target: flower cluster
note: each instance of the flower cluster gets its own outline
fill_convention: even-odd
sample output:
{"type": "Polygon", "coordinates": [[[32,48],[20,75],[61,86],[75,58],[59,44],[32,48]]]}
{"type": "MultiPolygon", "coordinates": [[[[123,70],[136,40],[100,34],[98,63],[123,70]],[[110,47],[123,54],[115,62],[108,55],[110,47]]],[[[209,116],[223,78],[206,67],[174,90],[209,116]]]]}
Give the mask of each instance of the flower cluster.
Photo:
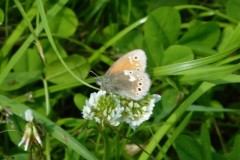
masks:
{"type": "Polygon", "coordinates": [[[86,101],[86,103],[83,109],[83,117],[86,119],[93,120],[102,125],[103,127],[105,123],[108,123],[114,126],[118,126],[121,122],[125,122],[127,123],[134,129],[142,123],[150,118],[151,114],[156,102],[160,100],[162,96],[156,94],[147,96],[143,99],[139,101],[136,101],[126,98],[112,94],[108,94],[104,91],[100,90],[99,92],[95,92],[90,95],[90,99],[86,101]]]}
{"type": "Polygon", "coordinates": [[[39,143],[42,147],[42,142],[40,138],[36,127],[33,121],[34,119],[33,114],[31,110],[26,110],[25,113],[25,120],[28,122],[25,127],[24,134],[21,140],[18,145],[19,146],[20,146],[24,143],[25,143],[24,148],[24,149],[26,152],[30,143],[38,141],[36,142],[39,143]]]}

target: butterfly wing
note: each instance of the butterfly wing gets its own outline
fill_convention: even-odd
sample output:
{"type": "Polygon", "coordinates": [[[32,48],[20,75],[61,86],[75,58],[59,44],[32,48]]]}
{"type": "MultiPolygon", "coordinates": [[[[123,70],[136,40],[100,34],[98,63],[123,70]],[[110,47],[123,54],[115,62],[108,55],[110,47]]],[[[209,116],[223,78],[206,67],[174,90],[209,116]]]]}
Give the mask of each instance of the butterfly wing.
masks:
{"type": "Polygon", "coordinates": [[[151,83],[151,81],[148,75],[145,71],[146,67],[146,57],[145,52],[139,49],[128,52],[126,55],[125,55],[116,61],[109,69],[106,74],[98,83],[101,87],[101,89],[106,90],[107,92],[116,94],[133,99],[134,100],[139,100],[143,98],[148,93],[151,83]]]}
{"type": "Polygon", "coordinates": [[[151,81],[147,73],[143,71],[135,70],[126,70],[119,72],[108,75],[107,75],[104,77],[102,85],[103,89],[107,91],[108,92],[120,95],[124,97],[127,97],[135,100],[139,100],[143,98],[148,92],[150,88],[151,82],[151,81]]]}
{"type": "Polygon", "coordinates": [[[106,74],[111,74],[119,72],[125,70],[139,70],[144,71],[146,68],[146,56],[144,51],[139,49],[137,49],[129,52],[125,55],[116,61],[108,70],[106,74]]]}

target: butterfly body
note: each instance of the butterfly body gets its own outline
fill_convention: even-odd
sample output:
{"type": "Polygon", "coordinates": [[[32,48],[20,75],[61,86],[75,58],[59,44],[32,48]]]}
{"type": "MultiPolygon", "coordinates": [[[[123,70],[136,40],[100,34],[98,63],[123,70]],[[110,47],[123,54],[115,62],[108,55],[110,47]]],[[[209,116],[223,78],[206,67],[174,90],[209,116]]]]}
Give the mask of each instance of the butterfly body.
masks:
{"type": "Polygon", "coordinates": [[[110,93],[116,94],[121,96],[130,98],[134,100],[139,100],[146,96],[150,88],[151,84],[151,83],[150,79],[148,75],[145,71],[146,67],[146,56],[143,50],[138,49],[130,52],[125,55],[115,62],[109,69],[106,74],[101,80],[97,82],[101,87],[104,90],[110,93]]]}

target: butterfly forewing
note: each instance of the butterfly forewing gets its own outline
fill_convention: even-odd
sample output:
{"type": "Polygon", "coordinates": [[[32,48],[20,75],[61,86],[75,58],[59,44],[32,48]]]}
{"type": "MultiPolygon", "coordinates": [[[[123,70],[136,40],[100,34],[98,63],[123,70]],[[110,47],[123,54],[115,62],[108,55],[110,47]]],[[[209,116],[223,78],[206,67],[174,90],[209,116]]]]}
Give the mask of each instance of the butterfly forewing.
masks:
{"type": "Polygon", "coordinates": [[[107,74],[112,74],[120,71],[127,70],[139,70],[144,71],[146,68],[146,57],[145,52],[139,49],[135,50],[134,50],[130,52],[129,52],[125,55],[119,59],[108,69],[107,74]]]}

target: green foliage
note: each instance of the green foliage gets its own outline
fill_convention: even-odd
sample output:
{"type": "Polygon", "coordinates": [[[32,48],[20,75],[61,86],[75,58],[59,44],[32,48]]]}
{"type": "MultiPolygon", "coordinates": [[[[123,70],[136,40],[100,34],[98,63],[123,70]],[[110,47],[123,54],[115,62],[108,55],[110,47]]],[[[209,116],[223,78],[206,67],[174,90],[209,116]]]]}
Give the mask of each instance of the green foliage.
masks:
{"type": "Polygon", "coordinates": [[[239,125],[240,121],[239,115],[240,111],[239,93],[240,71],[239,57],[240,39],[240,0],[216,1],[195,1],[191,4],[185,0],[178,1],[172,0],[146,0],[110,1],[106,0],[90,1],[85,0],[79,1],[62,0],[58,1],[0,1],[0,28],[1,32],[0,65],[0,159],[41,159],[41,155],[46,159],[137,159],[141,160],[150,159],[213,160],[231,160],[240,159],[239,151],[240,147],[239,125]],[[95,87],[96,75],[103,75],[111,64],[122,54],[137,48],[144,49],[148,58],[147,71],[150,75],[152,81],[151,94],[158,93],[162,94],[162,100],[156,104],[150,119],[134,130],[124,123],[117,127],[109,126],[102,127],[98,123],[82,119],[82,109],[90,94],[100,88],[95,87]],[[31,141],[27,152],[18,146],[25,129],[24,112],[28,109],[32,109],[34,120],[43,143],[42,147],[36,141],[31,141]]]}
{"type": "MultiPolygon", "coordinates": [[[[45,71],[46,79],[51,82],[54,83],[58,84],[69,83],[77,82],[77,80],[73,78],[62,64],[57,60],[47,65],[46,66],[45,71]]],[[[85,79],[87,76],[89,72],[90,67],[86,60],[86,59],[81,56],[77,55],[72,55],[63,59],[67,65],[73,72],[75,74],[79,76],[80,78],[85,79]]]]}
{"type": "Polygon", "coordinates": [[[0,24],[1,26],[4,20],[4,13],[2,9],[0,7],[0,24]]]}

